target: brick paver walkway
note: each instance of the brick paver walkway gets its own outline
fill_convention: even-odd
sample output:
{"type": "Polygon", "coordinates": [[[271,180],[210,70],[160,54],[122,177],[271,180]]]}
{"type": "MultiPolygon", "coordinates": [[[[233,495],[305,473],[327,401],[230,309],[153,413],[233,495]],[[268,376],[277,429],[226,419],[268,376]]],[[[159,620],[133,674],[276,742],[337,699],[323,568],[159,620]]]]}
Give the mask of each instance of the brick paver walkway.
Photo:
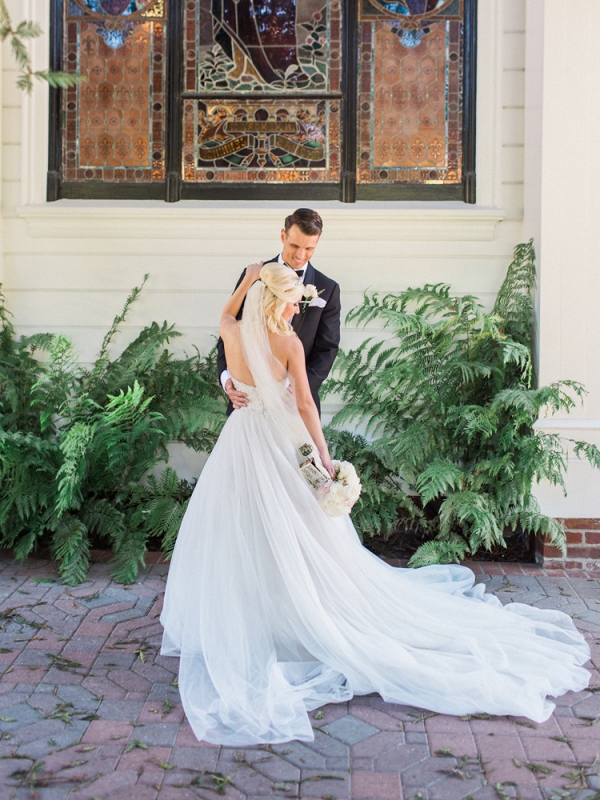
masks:
{"type": "Polygon", "coordinates": [[[518,601],[569,612],[590,641],[595,669],[589,691],[560,698],[554,716],[541,726],[522,719],[477,715],[461,719],[385,703],[375,694],[313,712],[315,742],[231,749],[197,742],[184,718],[177,691],[177,660],[157,655],[162,630],[158,620],[168,567],[162,563],[146,568],[136,583],[127,587],[112,582],[106,564],[94,564],[86,583],[73,589],[61,584],[51,562],[33,559],[23,566],[0,560],[1,603],[0,694],[0,797],[33,800],[95,800],[186,800],[190,798],[245,800],[274,797],[370,800],[485,800],[495,798],[600,800],[600,683],[600,574],[549,572],[534,567],[473,565],[479,577],[505,602],[518,601]]]}

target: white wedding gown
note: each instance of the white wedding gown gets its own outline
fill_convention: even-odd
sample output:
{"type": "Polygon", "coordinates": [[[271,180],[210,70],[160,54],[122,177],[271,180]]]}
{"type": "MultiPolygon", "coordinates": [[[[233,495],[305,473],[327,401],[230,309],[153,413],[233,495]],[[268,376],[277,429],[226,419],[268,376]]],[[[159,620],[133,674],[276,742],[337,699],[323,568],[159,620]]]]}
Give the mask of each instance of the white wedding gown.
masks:
{"type": "Polygon", "coordinates": [[[169,571],[162,621],[164,628],[162,655],[180,656],[179,685],[184,710],[198,739],[232,746],[314,739],[307,712],[326,703],[346,701],[354,694],[378,693],[387,701],[454,715],[476,713],[523,715],[540,722],[548,718],[555,706],[546,697],[586,688],[590,675],[582,666],[589,657],[589,648],[567,614],[516,603],[504,606],[477,584],[471,570],[454,564],[408,569],[392,568],[362,546],[349,517],[327,517],[299,470],[296,447],[271,424],[256,389],[236,381],[236,387],[249,395],[249,406],[231,414],[201,475],[183,520],[169,571]]]}

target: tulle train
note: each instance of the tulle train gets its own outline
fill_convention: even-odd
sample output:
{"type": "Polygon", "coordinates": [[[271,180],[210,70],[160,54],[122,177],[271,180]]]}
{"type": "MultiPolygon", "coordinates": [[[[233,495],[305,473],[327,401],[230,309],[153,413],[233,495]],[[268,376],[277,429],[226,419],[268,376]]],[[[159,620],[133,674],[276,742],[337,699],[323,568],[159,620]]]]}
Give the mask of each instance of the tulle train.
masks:
{"type": "Polygon", "coordinates": [[[182,524],[170,568],[161,621],[164,627],[162,654],[180,657],[179,685],[184,709],[197,738],[233,746],[314,738],[307,711],[330,702],[341,702],[356,694],[380,693],[384,700],[450,714],[486,713],[524,715],[540,723],[549,717],[554,707],[548,697],[586,688],[590,675],[582,666],[590,656],[588,646],[568,615],[515,603],[503,607],[495,597],[486,594],[469,569],[452,565],[427,567],[415,570],[393,568],[363,548],[348,517],[331,518],[322,511],[298,468],[294,446],[269,426],[268,416],[248,407],[231,415],[201,476],[182,524]]]}

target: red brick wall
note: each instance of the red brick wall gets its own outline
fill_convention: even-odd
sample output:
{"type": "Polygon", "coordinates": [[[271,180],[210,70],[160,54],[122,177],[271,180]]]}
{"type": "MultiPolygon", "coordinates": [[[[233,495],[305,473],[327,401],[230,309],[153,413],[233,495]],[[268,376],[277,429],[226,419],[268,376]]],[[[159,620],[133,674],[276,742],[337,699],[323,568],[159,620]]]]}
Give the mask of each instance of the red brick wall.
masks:
{"type": "Polygon", "coordinates": [[[536,549],[536,560],[547,567],[558,566],[573,569],[582,569],[597,568],[600,564],[600,519],[580,518],[572,518],[560,520],[565,527],[567,543],[567,553],[565,558],[559,548],[554,547],[541,538],[537,538],[536,549]]]}

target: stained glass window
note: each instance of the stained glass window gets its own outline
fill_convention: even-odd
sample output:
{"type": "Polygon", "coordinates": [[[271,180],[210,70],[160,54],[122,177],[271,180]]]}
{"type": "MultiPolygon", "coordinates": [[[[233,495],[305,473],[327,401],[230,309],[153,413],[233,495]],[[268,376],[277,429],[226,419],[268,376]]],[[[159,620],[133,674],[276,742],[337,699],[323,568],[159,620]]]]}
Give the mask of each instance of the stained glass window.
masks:
{"type": "Polygon", "coordinates": [[[185,68],[185,88],[205,96],[184,100],[184,132],[183,165],[185,181],[231,183],[262,181],[271,183],[338,182],[340,175],[340,98],[330,97],[340,91],[341,9],[339,0],[188,0],[185,4],[186,59],[185,68]]]}
{"type": "Polygon", "coordinates": [[[184,179],[188,181],[217,181],[221,182],[264,181],[281,183],[307,181],[339,181],[339,102],[312,100],[287,101],[284,105],[280,99],[249,100],[186,101],[185,112],[184,179]]]}
{"type": "Polygon", "coordinates": [[[474,146],[475,0],[53,0],[53,67],[81,73],[88,81],[61,93],[51,89],[49,197],[129,197],[204,198],[403,199],[464,199],[474,203],[474,146]]]}
{"type": "Polygon", "coordinates": [[[358,181],[367,184],[460,184],[462,180],[462,137],[463,7],[461,0],[406,0],[402,2],[383,0],[363,0],[361,8],[359,102],[359,150],[358,181]]]}
{"type": "Polygon", "coordinates": [[[63,110],[65,121],[63,148],[63,175],[67,182],[89,181],[145,183],[164,180],[165,176],[165,29],[165,0],[67,0],[64,34],[64,50],[65,68],[89,77],[86,82],[63,93],[63,110]]]}

